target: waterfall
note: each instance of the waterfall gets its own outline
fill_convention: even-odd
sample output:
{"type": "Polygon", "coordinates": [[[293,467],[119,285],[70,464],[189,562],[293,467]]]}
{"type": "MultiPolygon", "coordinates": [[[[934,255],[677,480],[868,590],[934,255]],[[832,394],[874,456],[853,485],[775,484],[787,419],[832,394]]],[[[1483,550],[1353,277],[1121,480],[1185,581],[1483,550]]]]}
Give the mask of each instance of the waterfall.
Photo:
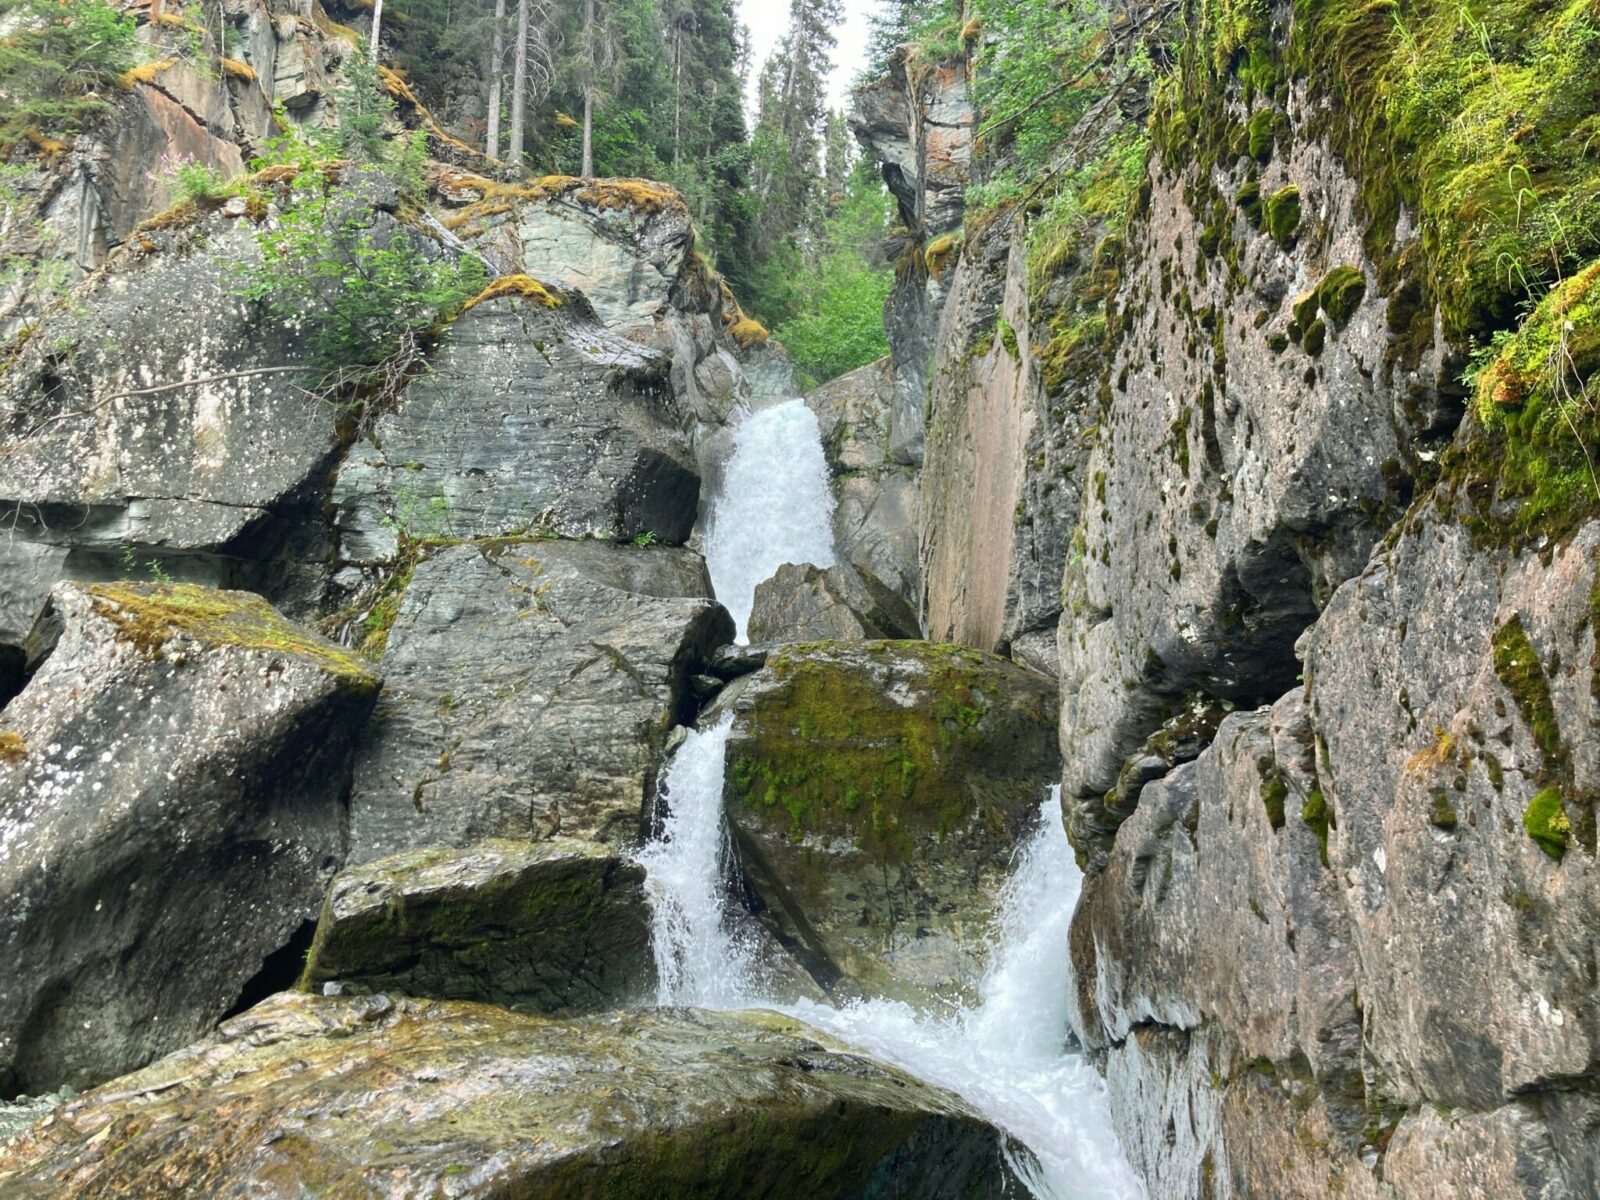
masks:
{"type": "Polygon", "coordinates": [[[1016,1161],[1019,1174],[1040,1200],[1132,1200],[1145,1195],[1143,1185],[1126,1160],[1112,1126],[1103,1080],[1078,1054],[1068,1051],[1070,970],[1068,932],[1082,879],[1063,828],[1058,787],[1040,807],[1038,829],[1022,852],[1004,894],[992,941],[991,959],[976,1006],[950,1016],[932,1017],[899,1002],[876,1000],[836,1007],[804,1001],[785,1007],[785,1011],[923,1079],[957,1093],[1031,1151],[1035,1161],[1016,1161]]]}
{"type": "Polygon", "coordinates": [[[753,971],[753,951],[730,925],[725,898],[729,867],[729,848],[722,806],[724,754],[733,717],[728,713],[711,729],[690,732],[666,770],[661,789],[669,809],[659,837],[645,846],[636,858],[647,871],[646,888],[652,907],[652,944],[658,972],[660,1004],[727,1008],[740,1006],[748,997],[753,971]]]}
{"type": "MultiPolygon", "coordinates": [[[[1068,1044],[1071,977],[1067,934],[1082,880],[1063,829],[1058,787],[1041,803],[1038,829],[1018,857],[991,936],[991,960],[974,1007],[935,1017],[898,1002],[871,1000],[841,1007],[767,994],[758,976],[752,939],[741,936],[742,909],[729,905],[730,846],[722,804],[724,756],[733,716],[725,713],[714,727],[691,732],[667,767],[662,788],[670,811],[659,837],[640,852],[652,905],[660,1003],[722,1008],[775,1007],[965,1099],[1026,1149],[1012,1164],[1040,1200],[1136,1200],[1145,1190],[1123,1155],[1112,1127],[1102,1079],[1068,1044]]],[[[755,586],[787,561],[831,565],[830,496],[816,419],[796,400],[755,414],[738,431],[722,494],[713,507],[706,555],[716,596],[735,614],[743,641],[755,586]]]]}
{"type": "Polygon", "coordinates": [[[705,553],[716,596],[735,619],[739,644],[746,644],[755,588],[785,563],[831,566],[835,561],[831,521],[834,505],[816,417],[802,400],[792,400],[750,415],[736,432],[721,491],[709,514],[705,553]]]}

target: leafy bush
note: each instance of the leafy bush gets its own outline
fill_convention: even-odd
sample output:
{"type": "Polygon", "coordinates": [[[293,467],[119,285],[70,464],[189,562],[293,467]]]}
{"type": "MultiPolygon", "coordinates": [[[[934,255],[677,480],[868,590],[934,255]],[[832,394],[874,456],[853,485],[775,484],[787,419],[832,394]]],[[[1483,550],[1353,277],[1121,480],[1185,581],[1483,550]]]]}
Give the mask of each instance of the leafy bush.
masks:
{"type": "Polygon", "coordinates": [[[0,41],[0,143],[14,143],[23,137],[66,136],[79,130],[87,119],[108,106],[95,89],[112,87],[116,78],[136,63],[135,19],[104,0],[0,0],[0,26],[9,32],[0,41]]]}
{"type": "Polygon", "coordinates": [[[321,173],[301,172],[289,204],[275,226],[258,234],[262,255],[260,266],[248,269],[243,294],[262,303],[274,318],[286,325],[306,329],[317,362],[331,370],[380,364],[457,310],[484,285],[484,269],[477,258],[430,257],[405,227],[376,218],[371,209],[329,189],[321,173]]]}
{"type": "Polygon", "coordinates": [[[802,387],[810,388],[880,358],[889,351],[883,323],[883,308],[893,281],[893,270],[879,259],[882,239],[893,204],[867,163],[852,175],[846,193],[826,222],[822,246],[813,264],[776,257],[767,275],[760,310],[764,315],[776,309],[778,316],[773,333],[793,358],[802,387]]]}

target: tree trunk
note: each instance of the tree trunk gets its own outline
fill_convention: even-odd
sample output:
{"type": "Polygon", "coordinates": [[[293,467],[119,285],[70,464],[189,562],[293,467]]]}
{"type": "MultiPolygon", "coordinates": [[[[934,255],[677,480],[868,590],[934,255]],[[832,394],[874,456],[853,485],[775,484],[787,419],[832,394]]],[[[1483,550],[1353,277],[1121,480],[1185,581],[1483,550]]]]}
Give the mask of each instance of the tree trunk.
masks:
{"type": "Polygon", "coordinates": [[[523,164],[524,142],[524,108],[527,88],[528,62],[529,13],[531,0],[518,0],[518,13],[517,34],[515,43],[510,128],[510,141],[507,154],[509,161],[520,170],[523,164]]]}
{"type": "Polygon", "coordinates": [[[680,166],[682,94],[682,30],[681,15],[675,15],[673,39],[674,90],[673,166],[675,170],[680,166]]]}
{"type": "Polygon", "coordinates": [[[500,154],[501,93],[504,63],[504,35],[505,0],[495,0],[494,22],[492,33],[489,68],[489,86],[485,152],[491,158],[498,158],[500,154]]]}
{"type": "Polygon", "coordinates": [[[582,160],[580,176],[587,179],[593,177],[592,134],[593,104],[598,66],[597,57],[597,36],[594,26],[594,0],[585,0],[584,17],[584,33],[587,61],[587,75],[583,91],[584,104],[582,138],[582,160]]]}
{"type": "Polygon", "coordinates": [[[375,0],[373,11],[370,45],[370,52],[375,65],[379,59],[379,49],[383,4],[383,0],[375,0]]]}

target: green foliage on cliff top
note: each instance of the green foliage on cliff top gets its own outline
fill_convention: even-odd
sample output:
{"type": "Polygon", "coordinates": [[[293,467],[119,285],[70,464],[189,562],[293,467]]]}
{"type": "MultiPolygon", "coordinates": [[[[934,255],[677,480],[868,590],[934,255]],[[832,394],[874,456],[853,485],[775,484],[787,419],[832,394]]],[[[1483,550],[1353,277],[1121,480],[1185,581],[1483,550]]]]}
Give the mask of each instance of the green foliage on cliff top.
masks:
{"type": "Polygon", "coordinates": [[[77,131],[85,120],[109,106],[104,94],[116,86],[117,77],[132,68],[136,61],[135,18],[104,0],[0,0],[0,29],[7,31],[0,41],[0,146],[11,145],[23,138],[65,137],[77,131]]]}
{"type": "Polygon", "coordinates": [[[1442,460],[1443,480],[1458,515],[1474,534],[1499,543],[1522,544],[1540,537],[1562,540],[1600,511],[1600,472],[1594,458],[1600,443],[1600,259],[1553,288],[1513,334],[1510,330],[1493,340],[1467,373],[1473,392],[1470,432],[1442,460]]]}

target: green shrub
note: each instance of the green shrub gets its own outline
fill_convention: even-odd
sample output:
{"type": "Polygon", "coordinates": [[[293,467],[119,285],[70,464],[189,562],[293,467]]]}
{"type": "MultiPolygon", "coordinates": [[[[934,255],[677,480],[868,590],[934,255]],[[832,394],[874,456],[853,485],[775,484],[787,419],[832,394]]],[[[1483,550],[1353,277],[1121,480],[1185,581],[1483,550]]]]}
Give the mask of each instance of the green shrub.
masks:
{"type": "Polygon", "coordinates": [[[262,304],[279,323],[305,329],[316,361],[330,370],[357,369],[385,362],[456,311],[484,285],[485,271],[475,256],[456,260],[443,253],[430,257],[419,237],[399,224],[383,221],[368,207],[328,188],[321,172],[301,172],[287,206],[275,225],[258,233],[262,262],[244,271],[243,295],[262,304]]]}
{"type": "Polygon", "coordinates": [[[8,31],[0,41],[0,143],[14,143],[23,138],[66,137],[78,131],[89,118],[109,105],[101,93],[114,89],[116,77],[132,68],[136,61],[135,19],[104,0],[0,0],[0,27],[8,31]]]}

